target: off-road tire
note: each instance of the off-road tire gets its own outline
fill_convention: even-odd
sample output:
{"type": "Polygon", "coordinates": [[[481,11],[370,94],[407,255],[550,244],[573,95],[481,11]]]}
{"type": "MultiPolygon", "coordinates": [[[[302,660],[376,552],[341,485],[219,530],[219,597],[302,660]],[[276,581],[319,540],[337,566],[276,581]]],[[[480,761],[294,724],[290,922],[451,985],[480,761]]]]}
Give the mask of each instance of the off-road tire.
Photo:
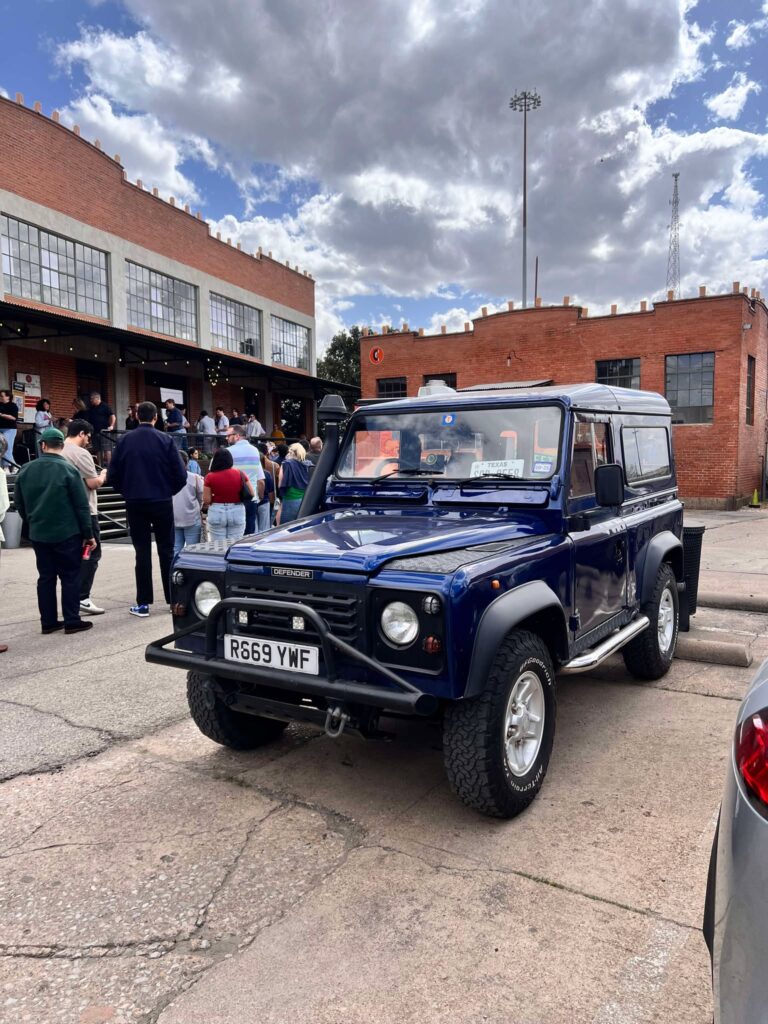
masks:
{"type": "Polygon", "coordinates": [[[511,818],[522,812],[533,800],[541,787],[547,770],[554,739],[556,711],[555,675],[549,651],[543,641],[530,631],[512,631],[500,645],[490,669],[487,688],[480,696],[452,703],[445,712],[443,738],[444,760],[448,780],[455,794],[468,806],[486,815],[501,818],[511,818]],[[533,670],[540,678],[544,695],[544,726],[540,748],[527,773],[518,777],[509,770],[505,750],[504,721],[508,698],[516,682],[522,674],[533,670]]]}
{"type": "Polygon", "coordinates": [[[278,738],[285,729],[288,723],[272,719],[234,711],[226,706],[208,687],[212,677],[190,671],[187,676],[187,699],[192,719],[203,734],[215,742],[235,750],[248,750],[260,747],[278,738]]]}
{"type": "Polygon", "coordinates": [[[679,601],[676,577],[669,563],[664,563],[660,566],[656,579],[651,599],[642,606],[641,612],[649,618],[649,627],[623,648],[622,653],[626,667],[631,674],[640,679],[647,680],[656,680],[662,678],[668,671],[672,663],[679,632],[679,601]],[[670,592],[674,609],[674,629],[669,649],[665,652],[661,650],[658,634],[658,621],[660,604],[665,590],[670,592]]]}

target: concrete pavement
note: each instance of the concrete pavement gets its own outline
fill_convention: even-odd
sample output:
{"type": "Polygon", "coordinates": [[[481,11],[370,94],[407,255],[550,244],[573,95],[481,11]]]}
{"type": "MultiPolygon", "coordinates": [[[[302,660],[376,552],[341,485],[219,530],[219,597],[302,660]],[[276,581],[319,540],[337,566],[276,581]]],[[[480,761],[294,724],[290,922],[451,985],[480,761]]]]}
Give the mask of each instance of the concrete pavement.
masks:
{"type": "MultiPolygon", "coordinates": [[[[132,595],[132,550],[121,545],[107,548],[94,595],[110,609],[87,635],[40,637],[36,620],[31,552],[2,552],[4,585],[9,596],[0,690],[0,833],[0,1021],[142,1024],[239,1024],[243,1021],[543,1024],[704,1024],[711,1019],[708,962],[699,930],[707,861],[736,709],[753,671],[677,660],[666,678],[648,686],[628,679],[619,658],[606,663],[590,677],[563,677],[559,682],[558,732],[548,778],[536,802],[521,818],[507,823],[480,818],[457,803],[444,782],[439,731],[425,723],[397,723],[392,744],[331,739],[294,726],[273,746],[249,754],[223,750],[202,737],[186,718],[183,674],[143,663],[143,646],[167,628],[167,614],[140,621],[126,614],[132,595]]],[[[729,564],[742,520],[719,522],[704,546],[707,572],[741,572],[729,564]]],[[[766,651],[767,618],[713,611],[697,628],[750,633],[756,652],[766,651]]],[[[755,514],[749,565],[768,538],[768,515],[755,514]]]]}

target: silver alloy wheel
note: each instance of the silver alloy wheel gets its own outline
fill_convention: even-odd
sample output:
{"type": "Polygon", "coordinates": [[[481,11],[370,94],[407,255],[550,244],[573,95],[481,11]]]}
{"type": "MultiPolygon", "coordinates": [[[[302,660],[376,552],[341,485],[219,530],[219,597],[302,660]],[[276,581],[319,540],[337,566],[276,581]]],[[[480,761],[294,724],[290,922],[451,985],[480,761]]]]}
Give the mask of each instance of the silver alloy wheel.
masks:
{"type": "Polygon", "coordinates": [[[522,777],[528,772],[536,759],[540,749],[544,732],[545,706],[543,685],[537,673],[525,670],[516,680],[508,699],[504,721],[504,741],[506,762],[511,773],[517,777],[522,777]]]}
{"type": "Polygon", "coordinates": [[[673,597],[669,587],[665,587],[661,596],[659,607],[657,628],[659,649],[663,655],[668,653],[672,643],[675,627],[675,613],[673,597]]]}

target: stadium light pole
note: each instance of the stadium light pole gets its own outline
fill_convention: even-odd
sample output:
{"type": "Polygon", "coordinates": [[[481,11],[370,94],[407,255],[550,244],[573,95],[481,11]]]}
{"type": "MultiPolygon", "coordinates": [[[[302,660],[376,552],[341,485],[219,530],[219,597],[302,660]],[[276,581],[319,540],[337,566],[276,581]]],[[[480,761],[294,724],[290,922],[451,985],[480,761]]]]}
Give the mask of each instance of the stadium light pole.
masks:
{"type": "Polygon", "coordinates": [[[536,91],[521,91],[511,97],[509,105],[513,111],[523,113],[524,130],[523,149],[523,244],[522,267],[522,307],[527,308],[527,116],[528,112],[537,109],[541,104],[541,97],[536,91]]]}

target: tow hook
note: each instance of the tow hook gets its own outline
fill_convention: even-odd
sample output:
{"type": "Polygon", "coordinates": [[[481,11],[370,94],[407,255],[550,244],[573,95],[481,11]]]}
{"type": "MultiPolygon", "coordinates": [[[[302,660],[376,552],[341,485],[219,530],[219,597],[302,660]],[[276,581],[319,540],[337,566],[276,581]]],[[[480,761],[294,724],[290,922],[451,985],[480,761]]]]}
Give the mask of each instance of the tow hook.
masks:
{"type": "Polygon", "coordinates": [[[342,734],[350,718],[349,714],[343,710],[342,706],[337,705],[328,708],[326,716],[324,728],[326,735],[332,738],[339,738],[342,734]]]}

